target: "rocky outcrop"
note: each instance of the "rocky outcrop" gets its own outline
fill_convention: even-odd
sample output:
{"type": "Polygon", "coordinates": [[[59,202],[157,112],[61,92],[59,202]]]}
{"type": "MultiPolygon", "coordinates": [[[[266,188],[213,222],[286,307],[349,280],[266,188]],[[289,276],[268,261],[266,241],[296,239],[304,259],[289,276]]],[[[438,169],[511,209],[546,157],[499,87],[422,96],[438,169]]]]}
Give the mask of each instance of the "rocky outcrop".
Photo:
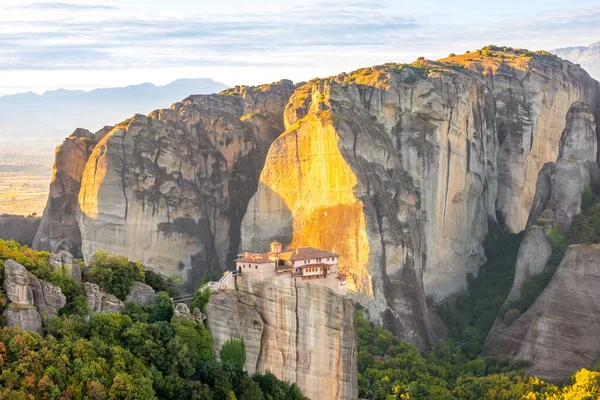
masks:
{"type": "Polygon", "coordinates": [[[246,276],[237,281],[239,291],[224,289],[212,292],[207,307],[207,325],[213,340],[213,351],[218,355],[224,342],[231,338],[244,339],[247,353],[245,369],[251,374],[268,370],[283,380],[296,383],[307,397],[314,399],[354,399],[358,398],[356,352],[356,340],[353,324],[354,305],[348,300],[324,287],[298,283],[296,287],[286,283],[259,281],[246,276]]]}
{"type": "Polygon", "coordinates": [[[435,62],[424,61],[408,66],[389,64],[312,82],[297,90],[286,108],[286,131],[272,144],[260,178],[260,183],[242,223],[242,249],[263,251],[274,238],[294,246],[312,246],[342,253],[341,270],[348,274],[348,287],[369,312],[370,317],[422,348],[429,346],[435,338],[424,297],[428,296],[435,302],[466,289],[466,274],[475,273],[486,258],[481,244],[487,232],[488,220],[513,232],[524,230],[533,200],[536,178],[545,163],[556,160],[567,115],[573,103],[579,100],[597,113],[600,88],[582,69],[555,57],[527,52],[493,49],[490,54],[472,53],[435,62]]]}
{"type": "Polygon", "coordinates": [[[535,227],[528,230],[520,246],[515,267],[515,275],[512,287],[507,297],[507,301],[519,299],[521,293],[522,287],[525,281],[538,274],[544,271],[552,254],[552,250],[550,242],[543,228],[539,227],[535,227]]]}
{"type": "Polygon", "coordinates": [[[57,254],[53,253],[49,255],[49,263],[57,272],[61,273],[64,277],[69,277],[80,283],[81,281],[81,269],[74,258],[71,254],[65,251],[61,251],[57,254]]]}
{"type": "Polygon", "coordinates": [[[34,301],[33,293],[30,284],[31,280],[31,276],[24,266],[10,259],[4,262],[4,280],[3,287],[9,302],[16,304],[33,305],[34,301]]]}
{"type": "Polygon", "coordinates": [[[56,150],[55,163],[53,169],[53,176],[51,181],[48,201],[44,212],[43,217],[33,241],[33,248],[38,250],[51,251],[57,253],[63,249],[77,257],[81,257],[81,233],[75,216],[78,208],[77,200],[79,193],[82,174],[86,163],[95,144],[94,134],[84,129],[76,129],[56,150]]]}
{"type": "Polygon", "coordinates": [[[204,316],[198,308],[194,308],[193,314],[185,303],[177,303],[174,308],[173,318],[183,318],[192,321],[201,322],[204,320],[204,316]]]}
{"type": "Polygon", "coordinates": [[[42,316],[47,317],[56,316],[59,310],[66,305],[66,297],[62,292],[61,288],[48,282],[32,277],[30,284],[33,295],[35,307],[42,316]]]}
{"type": "Polygon", "coordinates": [[[8,327],[19,326],[22,330],[37,333],[43,336],[44,332],[41,316],[35,307],[31,305],[12,303],[8,305],[3,314],[8,327]]]}
{"type": "Polygon", "coordinates": [[[10,303],[3,314],[7,321],[8,326],[18,325],[24,330],[43,334],[42,316],[49,317],[57,315],[59,310],[66,305],[66,298],[59,287],[39,279],[28,272],[24,266],[12,260],[6,260],[4,263],[4,282],[3,287],[6,293],[6,297],[10,303]]]}
{"type": "Polygon", "coordinates": [[[546,232],[557,223],[564,234],[570,230],[574,216],[581,212],[581,196],[585,186],[592,184],[592,177],[598,169],[596,164],[597,142],[595,117],[587,105],[575,101],[567,114],[565,128],[561,137],[558,157],[556,162],[546,164],[541,170],[537,180],[535,196],[528,220],[528,230],[519,250],[515,271],[514,283],[506,300],[514,300],[520,297],[522,284],[528,279],[544,270],[551,256],[552,252],[546,232]]]}
{"type": "Polygon", "coordinates": [[[98,285],[88,282],[84,282],[84,290],[89,309],[92,313],[105,312],[122,313],[125,309],[125,303],[115,296],[101,291],[98,285]]]}
{"type": "Polygon", "coordinates": [[[155,290],[150,286],[140,282],[135,281],[131,291],[125,299],[125,302],[132,302],[142,306],[148,305],[152,304],[156,296],[155,290]]]}
{"type": "Polygon", "coordinates": [[[35,235],[40,224],[42,218],[30,216],[21,216],[5,214],[0,214],[0,239],[7,240],[14,240],[23,245],[31,246],[35,235]]]}
{"type": "Polygon", "coordinates": [[[484,350],[484,355],[502,355],[525,361],[530,365],[527,369],[531,375],[554,381],[558,381],[584,367],[590,368],[600,356],[600,343],[595,339],[600,328],[600,273],[598,269],[598,260],[600,256],[600,245],[572,245],[568,249],[561,263],[550,282],[531,307],[519,318],[509,326],[502,329],[498,329],[486,344],[484,350]]]}
{"type": "Polygon", "coordinates": [[[177,273],[190,280],[199,279],[206,268],[225,269],[226,261],[235,258],[239,242],[239,225],[250,197],[254,193],[268,147],[283,129],[283,109],[294,89],[292,82],[282,81],[274,84],[251,88],[237,87],[217,95],[191,96],[167,109],[157,110],[146,116],[138,115],[114,127],[96,145],[84,169],[79,194],[77,220],[81,229],[83,258],[87,261],[100,248],[153,266],[156,271],[169,275],[177,273]]]}

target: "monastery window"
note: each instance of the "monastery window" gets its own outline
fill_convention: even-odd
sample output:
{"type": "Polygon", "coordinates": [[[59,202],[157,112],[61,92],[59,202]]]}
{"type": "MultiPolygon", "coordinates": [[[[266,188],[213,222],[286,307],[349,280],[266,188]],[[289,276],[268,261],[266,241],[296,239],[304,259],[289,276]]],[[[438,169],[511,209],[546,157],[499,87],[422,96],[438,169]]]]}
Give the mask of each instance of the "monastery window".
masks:
{"type": "Polygon", "coordinates": [[[259,268],[258,267],[258,265],[255,265],[255,269],[259,268]]]}

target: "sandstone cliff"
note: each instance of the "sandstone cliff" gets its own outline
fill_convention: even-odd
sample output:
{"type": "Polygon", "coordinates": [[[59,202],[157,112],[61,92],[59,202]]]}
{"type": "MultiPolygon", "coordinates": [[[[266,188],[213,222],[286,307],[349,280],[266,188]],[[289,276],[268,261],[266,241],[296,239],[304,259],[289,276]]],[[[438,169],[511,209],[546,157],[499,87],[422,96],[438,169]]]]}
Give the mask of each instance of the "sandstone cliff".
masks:
{"type": "Polygon", "coordinates": [[[82,252],[86,262],[99,248],[153,265],[156,270],[168,275],[178,273],[190,280],[201,277],[204,269],[225,270],[226,260],[232,260],[237,253],[239,241],[239,225],[250,197],[254,193],[268,147],[283,129],[283,109],[294,89],[292,82],[282,81],[274,84],[251,88],[240,87],[215,95],[192,96],[168,109],[154,111],[148,116],[138,115],[116,126],[101,139],[94,149],[84,169],[78,199],[77,221],[82,235],[82,252]]]}
{"type": "Polygon", "coordinates": [[[348,286],[368,309],[371,318],[384,323],[401,337],[425,348],[435,339],[429,322],[425,295],[437,301],[465,289],[467,272],[475,273],[485,257],[482,247],[489,219],[511,231],[524,230],[533,200],[538,173],[546,162],[556,161],[567,115],[573,103],[580,101],[598,114],[599,86],[582,69],[552,56],[521,51],[494,49],[453,57],[437,62],[423,61],[407,66],[388,64],[311,82],[296,91],[286,109],[286,131],[271,145],[255,196],[251,200],[242,225],[242,249],[264,250],[269,240],[282,238],[293,246],[314,246],[344,254],[341,269],[350,275],[348,286]]]}
{"type": "Polygon", "coordinates": [[[575,215],[581,212],[581,195],[586,185],[592,185],[592,176],[597,174],[597,137],[595,117],[587,105],[575,101],[567,114],[565,128],[559,142],[559,152],[556,162],[546,164],[541,170],[537,179],[535,196],[528,219],[528,230],[520,248],[515,270],[514,282],[507,299],[514,300],[520,296],[523,283],[528,279],[544,270],[551,256],[552,252],[546,232],[557,223],[564,234],[569,231],[575,215]]]}
{"type": "Polygon", "coordinates": [[[77,257],[81,257],[81,233],[75,217],[78,206],[77,201],[79,193],[82,174],[87,161],[95,144],[94,134],[84,129],[76,129],[56,150],[55,162],[53,170],[53,176],[50,186],[49,196],[42,220],[33,240],[33,248],[40,250],[57,252],[64,250],[77,257]]]}
{"type": "Polygon", "coordinates": [[[353,324],[354,305],[345,298],[324,287],[299,283],[295,286],[289,286],[289,279],[284,283],[259,281],[245,276],[238,279],[237,286],[239,291],[223,289],[212,292],[207,308],[207,325],[213,340],[213,351],[218,355],[224,342],[231,338],[244,339],[247,353],[245,368],[250,373],[270,371],[282,380],[296,383],[307,397],[314,399],[356,399],[358,395],[356,352],[356,339],[353,324]]]}
{"type": "Polygon", "coordinates": [[[584,367],[590,367],[600,356],[600,343],[596,339],[600,324],[600,298],[600,274],[597,267],[600,254],[600,245],[572,245],[568,249],[561,263],[551,281],[533,305],[519,318],[507,328],[497,330],[485,346],[484,354],[509,356],[529,363],[528,372],[544,379],[558,381],[584,367]]]}

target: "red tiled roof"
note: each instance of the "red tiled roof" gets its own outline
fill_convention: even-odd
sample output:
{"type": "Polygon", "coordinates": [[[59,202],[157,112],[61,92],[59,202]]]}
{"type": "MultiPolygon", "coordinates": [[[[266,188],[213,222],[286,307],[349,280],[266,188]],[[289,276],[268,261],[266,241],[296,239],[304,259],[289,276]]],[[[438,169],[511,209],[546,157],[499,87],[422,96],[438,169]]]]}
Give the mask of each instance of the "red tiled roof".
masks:
{"type": "Polygon", "coordinates": [[[270,259],[271,254],[270,253],[266,254],[250,253],[239,253],[235,261],[238,262],[261,263],[266,263],[273,262],[275,261],[270,259]]]}
{"type": "Polygon", "coordinates": [[[347,275],[342,273],[338,273],[338,279],[343,279],[344,281],[347,277],[347,275]]]}
{"type": "Polygon", "coordinates": [[[338,257],[340,255],[330,252],[310,247],[300,248],[288,249],[284,251],[279,254],[280,258],[292,260],[292,261],[299,260],[318,258],[334,257],[338,257]]]}

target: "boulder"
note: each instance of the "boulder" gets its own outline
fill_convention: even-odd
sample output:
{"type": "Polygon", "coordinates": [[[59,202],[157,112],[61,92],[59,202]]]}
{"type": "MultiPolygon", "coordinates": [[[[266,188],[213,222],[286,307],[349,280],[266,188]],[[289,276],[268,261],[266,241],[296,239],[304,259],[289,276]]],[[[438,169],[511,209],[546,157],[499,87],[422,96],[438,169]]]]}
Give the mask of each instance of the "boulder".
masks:
{"type": "Polygon", "coordinates": [[[12,260],[6,260],[4,264],[4,283],[3,287],[7,298],[10,302],[15,304],[34,305],[34,299],[32,290],[30,284],[32,275],[26,270],[24,266],[12,260]]]}
{"type": "Polygon", "coordinates": [[[188,307],[185,303],[176,303],[174,310],[174,318],[183,318],[191,321],[202,322],[204,318],[203,314],[201,312],[198,308],[194,308],[194,312],[192,314],[188,307]]]}
{"type": "Polygon", "coordinates": [[[134,286],[128,296],[126,297],[125,302],[133,302],[141,306],[149,305],[152,304],[156,296],[155,290],[150,286],[146,284],[135,281],[134,286]]]}
{"type": "Polygon", "coordinates": [[[32,305],[24,304],[10,303],[4,311],[3,315],[7,322],[7,326],[11,327],[19,325],[24,331],[34,332],[43,335],[44,333],[41,316],[36,308],[32,305]]]}
{"type": "Polygon", "coordinates": [[[56,316],[59,310],[66,305],[66,297],[62,292],[61,288],[48,282],[32,277],[30,283],[33,294],[34,302],[35,307],[42,316],[47,317],[56,316]]]}
{"type": "Polygon", "coordinates": [[[92,313],[103,312],[109,312],[120,313],[125,310],[125,303],[115,296],[101,291],[98,285],[88,282],[84,282],[84,290],[89,309],[92,313]]]}

